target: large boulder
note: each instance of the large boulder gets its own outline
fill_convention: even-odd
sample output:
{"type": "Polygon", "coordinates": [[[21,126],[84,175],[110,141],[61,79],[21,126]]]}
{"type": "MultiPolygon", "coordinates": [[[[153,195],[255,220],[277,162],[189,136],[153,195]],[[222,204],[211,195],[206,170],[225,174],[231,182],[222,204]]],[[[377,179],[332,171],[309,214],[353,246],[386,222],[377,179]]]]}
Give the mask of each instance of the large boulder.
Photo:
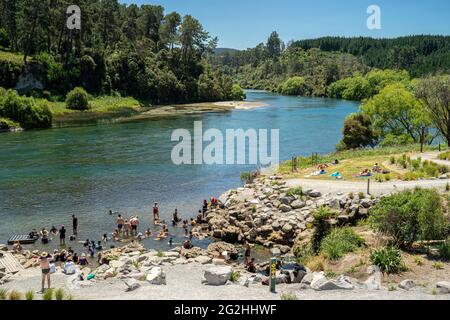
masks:
{"type": "Polygon", "coordinates": [[[133,291],[137,289],[142,285],[135,279],[131,278],[125,281],[126,288],[125,291],[128,292],[129,292],[133,291]]]}
{"type": "Polygon", "coordinates": [[[206,270],[205,270],[204,274],[205,282],[206,284],[216,286],[225,285],[230,279],[233,271],[231,267],[227,266],[222,266],[220,267],[213,267],[206,270]]]}
{"type": "Polygon", "coordinates": [[[147,275],[146,280],[148,282],[154,285],[166,285],[166,275],[162,269],[163,268],[157,267],[155,267],[151,269],[147,275]]]}
{"type": "Polygon", "coordinates": [[[376,269],[373,273],[364,283],[365,286],[367,290],[381,290],[382,288],[381,282],[382,276],[381,270],[380,272],[379,269],[376,269]]]}
{"type": "Polygon", "coordinates": [[[449,294],[450,292],[450,282],[448,281],[441,281],[436,284],[436,288],[437,288],[439,294],[449,294]]]}
{"type": "Polygon", "coordinates": [[[215,242],[211,244],[210,244],[207,249],[207,253],[214,258],[218,257],[225,251],[227,252],[229,256],[232,260],[236,260],[238,257],[238,251],[234,245],[230,243],[224,242],[215,242]]]}
{"type": "Polygon", "coordinates": [[[415,287],[416,285],[414,281],[412,280],[406,279],[408,280],[404,280],[399,284],[399,288],[406,290],[409,290],[415,287]]]}

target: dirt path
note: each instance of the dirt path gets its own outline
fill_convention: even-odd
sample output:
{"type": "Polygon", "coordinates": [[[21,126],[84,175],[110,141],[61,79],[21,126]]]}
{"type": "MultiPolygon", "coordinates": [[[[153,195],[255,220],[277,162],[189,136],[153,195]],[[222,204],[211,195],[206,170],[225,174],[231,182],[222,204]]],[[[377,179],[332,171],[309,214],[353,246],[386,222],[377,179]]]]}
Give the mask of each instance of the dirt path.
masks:
{"type": "Polygon", "coordinates": [[[422,160],[428,160],[440,165],[445,165],[449,167],[450,167],[450,161],[446,160],[442,160],[438,159],[439,154],[443,153],[442,152],[438,152],[437,151],[433,152],[429,152],[421,154],[417,154],[413,156],[412,155],[412,159],[422,158],[422,160]]]}
{"type": "MultiPolygon", "coordinates": [[[[114,279],[96,282],[92,282],[89,286],[73,289],[68,284],[69,277],[58,272],[52,276],[53,287],[66,289],[75,299],[84,300],[242,300],[280,300],[283,293],[294,293],[301,300],[398,300],[402,299],[413,300],[446,300],[450,299],[450,295],[432,295],[430,288],[418,287],[410,291],[398,290],[393,292],[386,290],[370,291],[362,289],[357,289],[349,291],[344,290],[322,291],[307,290],[301,289],[299,285],[278,285],[276,294],[270,293],[268,287],[258,284],[252,284],[248,288],[237,284],[222,286],[208,286],[201,283],[204,269],[208,267],[204,265],[179,265],[162,267],[167,276],[167,285],[159,286],[151,285],[143,282],[141,287],[131,292],[125,292],[126,286],[122,280],[114,279]]],[[[36,291],[40,285],[40,271],[36,269],[22,271],[14,277],[13,281],[1,287],[8,289],[14,289],[24,292],[28,290],[36,291]]],[[[36,294],[36,299],[41,299],[41,295],[36,294]]]]}
{"type": "MultiPolygon", "coordinates": [[[[338,180],[333,181],[327,180],[299,179],[288,179],[286,181],[288,187],[301,187],[304,189],[314,189],[319,191],[324,194],[351,193],[349,192],[357,193],[362,192],[367,194],[367,180],[359,182],[342,181],[338,180]]],[[[418,187],[430,189],[435,188],[442,191],[445,190],[447,183],[450,183],[450,179],[440,180],[430,180],[408,181],[396,181],[380,183],[371,178],[370,185],[370,194],[377,195],[399,192],[404,190],[411,189],[418,187]]]]}

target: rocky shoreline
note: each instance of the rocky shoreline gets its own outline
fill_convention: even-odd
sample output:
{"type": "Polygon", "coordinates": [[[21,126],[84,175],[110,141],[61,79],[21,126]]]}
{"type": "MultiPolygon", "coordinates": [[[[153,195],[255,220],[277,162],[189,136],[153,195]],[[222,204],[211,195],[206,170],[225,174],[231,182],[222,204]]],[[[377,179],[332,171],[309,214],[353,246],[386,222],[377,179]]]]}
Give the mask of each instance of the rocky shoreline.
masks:
{"type": "MultiPolygon", "coordinates": [[[[79,267],[75,274],[68,276],[61,274],[61,266],[57,268],[57,274],[65,279],[65,288],[71,292],[112,282],[122,282],[121,291],[132,292],[150,286],[171,286],[169,277],[180,276],[172,273],[174,268],[181,273],[185,271],[201,273],[201,284],[208,286],[233,286],[249,288],[267,294],[269,261],[255,264],[257,273],[250,273],[238,259],[241,249],[235,245],[247,241],[253,244],[260,245],[270,250],[272,256],[278,257],[284,261],[295,261],[295,246],[310,242],[314,229],[314,212],[321,207],[328,207],[337,214],[325,222],[333,226],[352,225],[369,214],[370,209],[381,197],[372,197],[362,194],[322,194],[315,190],[302,190],[298,188],[289,188],[283,178],[278,176],[261,176],[243,187],[228,191],[219,197],[218,206],[209,208],[207,212],[207,224],[196,227],[207,231],[217,240],[204,249],[196,247],[189,249],[178,247],[166,252],[147,250],[138,242],[133,242],[121,247],[103,251],[98,256],[99,267],[79,267]],[[228,252],[229,260],[225,261],[222,255],[224,251],[228,252]]],[[[278,268],[275,281],[284,289],[280,293],[324,292],[334,291],[343,292],[352,292],[356,295],[370,292],[384,297],[390,290],[383,281],[383,274],[377,266],[369,266],[362,277],[355,278],[347,275],[331,275],[324,272],[314,272],[306,267],[294,263],[295,268],[278,268]]],[[[410,279],[405,279],[397,285],[404,292],[410,292],[413,296],[421,299],[438,295],[445,299],[450,298],[450,281],[436,281],[425,286],[410,279]]],[[[24,251],[17,253],[10,251],[26,271],[31,270],[39,277],[39,251],[24,251]]],[[[10,274],[0,269],[0,285],[14,286],[14,282],[21,281],[21,270],[16,274],[10,274]]],[[[0,245],[0,253],[9,250],[7,246],[0,245]]]]}
{"type": "Polygon", "coordinates": [[[337,212],[336,218],[328,221],[331,225],[353,224],[358,220],[367,216],[371,207],[381,198],[359,194],[331,194],[323,195],[317,190],[290,189],[280,176],[262,177],[256,179],[251,183],[235,190],[230,190],[219,197],[220,206],[210,209],[207,214],[207,219],[212,237],[231,243],[235,243],[247,241],[269,248],[276,253],[288,254],[297,240],[309,240],[312,234],[314,221],[313,212],[320,207],[326,206],[337,212]]]}

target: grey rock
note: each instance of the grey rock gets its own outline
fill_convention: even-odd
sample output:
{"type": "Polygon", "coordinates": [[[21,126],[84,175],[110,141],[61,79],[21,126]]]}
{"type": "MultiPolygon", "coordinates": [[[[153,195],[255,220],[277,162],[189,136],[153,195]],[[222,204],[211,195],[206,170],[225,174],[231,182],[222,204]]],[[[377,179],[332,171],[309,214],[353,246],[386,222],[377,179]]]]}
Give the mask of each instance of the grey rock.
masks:
{"type": "Polygon", "coordinates": [[[313,198],[318,198],[322,196],[322,195],[319,191],[315,190],[312,190],[310,191],[306,194],[309,194],[307,195],[313,198]]]}
{"type": "Polygon", "coordinates": [[[269,251],[271,252],[272,256],[277,257],[281,256],[281,250],[278,248],[273,248],[269,251]]]}
{"type": "Polygon", "coordinates": [[[230,280],[232,272],[232,268],[227,266],[222,266],[224,267],[213,267],[209,269],[205,270],[204,274],[205,282],[209,285],[217,286],[224,285],[230,280]]]}
{"type": "Polygon", "coordinates": [[[399,288],[406,290],[409,290],[415,287],[416,285],[414,281],[412,280],[406,279],[408,280],[403,280],[401,283],[400,281],[399,288]]]}
{"type": "Polygon", "coordinates": [[[146,281],[154,285],[166,285],[166,275],[162,269],[163,268],[157,267],[153,267],[155,268],[152,268],[146,278],[146,281]]]}
{"type": "Polygon", "coordinates": [[[125,291],[128,292],[134,291],[135,290],[142,286],[141,285],[136,279],[135,279],[132,278],[125,281],[125,284],[127,287],[125,291]]]}
{"type": "Polygon", "coordinates": [[[306,206],[306,202],[300,200],[296,200],[291,203],[291,207],[294,209],[301,209],[305,207],[306,206]]]}
{"type": "Polygon", "coordinates": [[[441,281],[436,284],[436,288],[437,288],[439,294],[449,294],[450,292],[450,282],[448,281],[441,281]]]}
{"type": "Polygon", "coordinates": [[[289,205],[283,204],[282,203],[279,207],[279,208],[281,211],[286,213],[287,212],[293,211],[292,210],[292,209],[289,205]]]}

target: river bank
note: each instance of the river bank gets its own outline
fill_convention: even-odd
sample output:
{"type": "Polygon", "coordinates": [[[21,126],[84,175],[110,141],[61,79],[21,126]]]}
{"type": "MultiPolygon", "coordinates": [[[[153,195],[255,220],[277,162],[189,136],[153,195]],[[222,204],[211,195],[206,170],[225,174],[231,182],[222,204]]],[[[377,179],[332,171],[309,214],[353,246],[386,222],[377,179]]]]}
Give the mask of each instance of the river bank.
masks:
{"type": "Polygon", "coordinates": [[[207,113],[225,113],[234,110],[250,110],[268,105],[262,103],[247,101],[212,102],[153,106],[147,106],[133,99],[122,99],[125,102],[115,101],[108,106],[100,105],[90,110],[81,112],[76,110],[76,112],[65,109],[60,105],[51,106],[51,110],[54,110],[53,127],[66,127],[84,125],[127,122],[148,119],[153,119],[193,115],[197,115],[207,113]]]}

